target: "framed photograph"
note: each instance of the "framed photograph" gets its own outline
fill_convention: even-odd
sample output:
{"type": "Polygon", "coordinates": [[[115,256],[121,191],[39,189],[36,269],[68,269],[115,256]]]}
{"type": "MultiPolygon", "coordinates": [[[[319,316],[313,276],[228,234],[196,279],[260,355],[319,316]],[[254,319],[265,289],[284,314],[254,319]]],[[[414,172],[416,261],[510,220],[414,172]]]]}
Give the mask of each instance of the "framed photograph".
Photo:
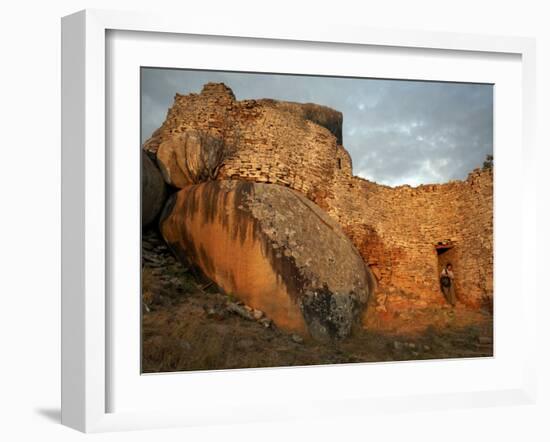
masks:
{"type": "Polygon", "coordinates": [[[535,396],[534,347],[536,288],[528,269],[534,234],[534,179],[528,172],[533,162],[534,43],[531,39],[368,29],[267,26],[199,20],[183,26],[170,17],[102,11],[83,11],[62,19],[62,141],[62,423],[85,432],[341,415],[366,415],[373,412],[532,403],[535,396]]]}

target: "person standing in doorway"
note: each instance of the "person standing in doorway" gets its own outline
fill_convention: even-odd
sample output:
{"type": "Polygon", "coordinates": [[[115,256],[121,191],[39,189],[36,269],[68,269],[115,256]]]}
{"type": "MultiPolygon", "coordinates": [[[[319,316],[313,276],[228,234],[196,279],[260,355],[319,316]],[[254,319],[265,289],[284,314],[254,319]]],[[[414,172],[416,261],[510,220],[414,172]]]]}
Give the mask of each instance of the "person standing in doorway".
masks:
{"type": "Polygon", "coordinates": [[[456,304],[456,298],[455,289],[454,274],[452,268],[452,264],[448,263],[443,269],[440,275],[440,282],[441,290],[447,302],[454,307],[456,304]]]}

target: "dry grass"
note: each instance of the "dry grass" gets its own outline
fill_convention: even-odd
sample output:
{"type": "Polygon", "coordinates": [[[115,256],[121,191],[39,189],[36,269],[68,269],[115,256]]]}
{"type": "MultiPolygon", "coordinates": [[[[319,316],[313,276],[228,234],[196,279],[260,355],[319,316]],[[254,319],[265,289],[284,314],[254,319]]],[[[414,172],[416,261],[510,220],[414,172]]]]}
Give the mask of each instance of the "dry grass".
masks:
{"type": "Polygon", "coordinates": [[[344,341],[324,344],[309,340],[298,342],[289,334],[274,327],[266,328],[259,322],[245,319],[228,311],[225,306],[233,297],[220,294],[214,285],[201,290],[197,287],[204,283],[174,259],[162,243],[149,236],[147,240],[151,251],[146,253],[142,275],[143,301],[146,308],[142,309],[142,371],[148,373],[178,371],[291,366],[364,362],[410,360],[484,356],[492,356],[492,315],[461,308],[452,312],[436,307],[418,311],[412,315],[401,315],[387,322],[390,326],[386,328],[378,324],[375,332],[358,328],[352,336],[344,341]]]}
{"type": "Polygon", "coordinates": [[[226,299],[220,294],[189,294],[178,304],[143,314],[143,372],[158,372],[308,365],[425,359],[484,356],[492,356],[492,345],[479,346],[478,337],[487,333],[478,327],[456,323],[456,327],[427,327],[424,332],[411,335],[369,332],[365,330],[358,330],[351,338],[341,342],[326,344],[309,341],[295,343],[291,336],[275,328],[265,329],[260,323],[229,314],[224,319],[213,319],[205,312],[210,308],[222,306],[226,299]]]}
{"type": "Polygon", "coordinates": [[[155,301],[155,292],[153,289],[154,276],[150,268],[142,268],[142,299],[145,305],[152,305],[155,301]]]}

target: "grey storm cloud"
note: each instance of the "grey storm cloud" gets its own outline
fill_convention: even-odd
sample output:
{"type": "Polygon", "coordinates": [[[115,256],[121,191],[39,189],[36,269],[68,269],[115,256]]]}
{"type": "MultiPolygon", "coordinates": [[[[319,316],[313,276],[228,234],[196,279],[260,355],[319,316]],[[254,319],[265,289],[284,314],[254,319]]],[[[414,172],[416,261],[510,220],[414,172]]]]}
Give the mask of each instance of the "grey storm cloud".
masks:
{"type": "Polygon", "coordinates": [[[181,94],[198,93],[204,84],[210,82],[223,82],[231,88],[238,99],[269,98],[299,102],[311,102],[328,106],[344,114],[343,145],[351,153],[354,174],[378,183],[394,186],[404,184],[416,185],[445,182],[456,179],[464,179],[471,170],[481,166],[486,156],[493,153],[493,85],[481,84],[306,76],[143,68],[141,74],[141,137],[143,142],[162,124],[177,92],[181,94]]]}

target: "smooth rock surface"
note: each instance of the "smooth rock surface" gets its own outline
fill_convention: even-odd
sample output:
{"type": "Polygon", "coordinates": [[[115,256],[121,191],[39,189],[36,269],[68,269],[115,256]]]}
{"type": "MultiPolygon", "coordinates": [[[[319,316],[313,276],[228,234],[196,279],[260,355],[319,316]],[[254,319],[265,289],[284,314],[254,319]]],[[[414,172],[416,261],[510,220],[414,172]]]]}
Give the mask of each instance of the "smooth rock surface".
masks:
{"type": "Polygon", "coordinates": [[[215,179],[223,162],[229,151],[225,142],[220,138],[203,131],[189,129],[183,133],[175,134],[160,144],[156,158],[165,181],[174,187],[182,188],[190,184],[194,184],[215,179]]]}
{"type": "Polygon", "coordinates": [[[142,196],[142,227],[145,227],[155,220],[163,206],[167,195],[166,185],[158,168],[145,152],[141,150],[142,172],[141,182],[142,196]]]}
{"type": "Polygon", "coordinates": [[[336,138],[338,144],[342,145],[343,143],[342,131],[343,121],[343,114],[337,110],[321,105],[313,103],[300,103],[267,99],[258,100],[260,103],[269,105],[275,108],[292,113],[299,117],[314,123],[329,130],[336,138]]]}
{"type": "Polygon", "coordinates": [[[236,181],[214,181],[197,185],[188,186],[173,195],[164,209],[160,223],[161,233],[176,255],[198,267],[227,293],[238,298],[252,308],[261,310],[281,328],[321,340],[344,338],[349,335],[374,288],[374,279],[355,248],[336,222],[300,193],[282,186],[236,181]]]}

